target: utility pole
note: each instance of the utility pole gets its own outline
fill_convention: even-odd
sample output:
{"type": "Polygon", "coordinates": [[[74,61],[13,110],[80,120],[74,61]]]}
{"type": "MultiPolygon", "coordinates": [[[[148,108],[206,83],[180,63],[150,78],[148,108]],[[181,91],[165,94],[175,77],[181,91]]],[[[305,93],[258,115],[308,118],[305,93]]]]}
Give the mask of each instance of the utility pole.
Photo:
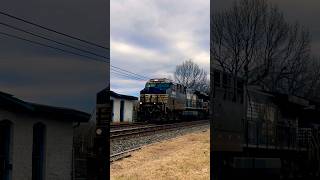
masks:
{"type": "Polygon", "coordinates": [[[97,95],[96,114],[96,128],[95,141],[96,163],[97,167],[96,172],[97,172],[96,177],[95,179],[100,180],[107,180],[110,175],[109,167],[110,163],[109,161],[110,155],[110,150],[109,146],[110,142],[110,133],[109,135],[110,129],[111,111],[110,100],[110,96],[109,98],[110,93],[109,88],[106,88],[98,93],[97,95]]]}

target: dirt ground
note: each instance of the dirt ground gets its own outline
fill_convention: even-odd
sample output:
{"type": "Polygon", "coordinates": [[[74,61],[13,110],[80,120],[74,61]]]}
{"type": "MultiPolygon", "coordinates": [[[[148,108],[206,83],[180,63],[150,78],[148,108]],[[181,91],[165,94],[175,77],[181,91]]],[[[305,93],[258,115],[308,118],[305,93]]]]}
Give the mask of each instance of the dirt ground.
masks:
{"type": "Polygon", "coordinates": [[[111,180],[161,180],[205,180],[209,179],[210,159],[209,161],[210,151],[209,129],[203,133],[203,131],[192,133],[169,140],[157,143],[143,147],[141,150],[131,153],[131,157],[115,162],[111,164],[111,180]]]}

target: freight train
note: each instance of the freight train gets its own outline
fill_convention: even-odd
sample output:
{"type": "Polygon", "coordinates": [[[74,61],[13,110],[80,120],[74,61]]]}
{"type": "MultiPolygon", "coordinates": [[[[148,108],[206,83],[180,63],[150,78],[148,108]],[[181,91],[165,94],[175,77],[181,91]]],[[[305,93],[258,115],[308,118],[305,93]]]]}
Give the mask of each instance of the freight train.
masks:
{"type": "Polygon", "coordinates": [[[207,94],[191,89],[189,89],[178,83],[174,83],[173,81],[166,78],[149,79],[144,88],[140,91],[140,95],[139,110],[138,115],[139,121],[157,122],[178,121],[190,119],[203,119],[208,117],[209,113],[209,97],[207,94]]]}
{"type": "Polygon", "coordinates": [[[214,70],[213,75],[211,105],[213,115],[211,120],[213,136],[212,141],[213,153],[211,157],[214,169],[213,178],[218,180],[225,179],[285,179],[301,177],[310,178],[319,177],[320,173],[320,103],[300,97],[291,95],[271,92],[261,88],[252,86],[246,86],[241,78],[234,78],[229,74],[218,70],[214,70]]]}

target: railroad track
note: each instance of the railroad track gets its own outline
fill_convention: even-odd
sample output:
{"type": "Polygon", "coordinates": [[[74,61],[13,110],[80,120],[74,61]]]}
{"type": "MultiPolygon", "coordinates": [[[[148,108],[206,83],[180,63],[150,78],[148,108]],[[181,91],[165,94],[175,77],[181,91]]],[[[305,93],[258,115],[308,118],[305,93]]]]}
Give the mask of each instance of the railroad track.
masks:
{"type": "Polygon", "coordinates": [[[132,156],[130,155],[130,151],[131,152],[141,149],[141,147],[136,147],[138,148],[135,148],[124,151],[111,155],[110,156],[110,162],[113,162],[124,158],[132,156]]]}
{"type": "Polygon", "coordinates": [[[112,139],[129,136],[136,135],[144,134],[152,132],[160,131],[165,130],[171,130],[177,128],[193,126],[195,126],[205,124],[210,122],[207,120],[200,120],[202,121],[197,121],[183,122],[166,124],[158,125],[153,124],[136,126],[125,128],[115,129],[111,129],[110,132],[110,138],[112,139]]]}
{"type": "MultiPolygon", "coordinates": [[[[197,121],[183,122],[167,124],[157,125],[153,124],[145,125],[143,128],[142,126],[138,127],[134,127],[122,129],[111,129],[110,133],[110,137],[111,139],[115,139],[123,137],[131,137],[135,135],[144,135],[148,134],[152,132],[169,131],[176,129],[187,127],[191,127],[209,124],[209,120],[200,120],[202,121],[197,121]]],[[[124,158],[130,157],[132,152],[140,149],[145,145],[139,145],[141,146],[136,146],[114,154],[110,155],[110,161],[111,163],[115,161],[117,161],[124,158]]]]}
{"type": "Polygon", "coordinates": [[[134,122],[136,123],[132,123],[118,124],[111,124],[110,127],[111,130],[118,129],[123,129],[137,127],[141,127],[149,125],[145,123],[134,122]]]}

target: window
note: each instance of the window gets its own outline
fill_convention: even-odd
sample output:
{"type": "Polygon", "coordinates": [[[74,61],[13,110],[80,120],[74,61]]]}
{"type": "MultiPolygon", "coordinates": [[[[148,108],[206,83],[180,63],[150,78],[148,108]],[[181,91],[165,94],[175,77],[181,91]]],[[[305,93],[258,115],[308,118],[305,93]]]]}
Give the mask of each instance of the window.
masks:
{"type": "Polygon", "coordinates": [[[120,103],[120,122],[123,122],[124,120],[124,102],[125,104],[124,100],[121,100],[120,103]]]}
{"type": "Polygon", "coordinates": [[[114,119],[114,100],[113,99],[110,101],[111,105],[111,111],[112,115],[111,113],[112,122],[114,119]]]}
{"type": "Polygon", "coordinates": [[[237,83],[237,92],[238,98],[240,103],[243,104],[244,98],[244,84],[242,80],[238,80],[237,83]]]}
{"type": "Polygon", "coordinates": [[[223,75],[222,82],[224,88],[227,88],[228,86],[228,76],[225,72],[223,75]]]}
{"type": "Polygon", "coordinates": [[[6,121],[0,121],[0,179],[3,180],[10,180],[11,178],[11,173],[12,169],[11,158],[12,135],[12,126],[10,121],[4,120],[6,121]]]}
{"type": "Polygon", "coordinates": [[[219,71],[215,71],[214,74],[214,86],[220,87],[221,85],[221,81],[220,72],[219,71]]]}
{"type": "Polygon", "coordinates": [[[46,134],[45,125],[42,123],[36,123],[33,127],[33,141],[32,160],[32,180],[43,180],[44,178],[44,172],[45,152],[45,132],[46,134]]]}

